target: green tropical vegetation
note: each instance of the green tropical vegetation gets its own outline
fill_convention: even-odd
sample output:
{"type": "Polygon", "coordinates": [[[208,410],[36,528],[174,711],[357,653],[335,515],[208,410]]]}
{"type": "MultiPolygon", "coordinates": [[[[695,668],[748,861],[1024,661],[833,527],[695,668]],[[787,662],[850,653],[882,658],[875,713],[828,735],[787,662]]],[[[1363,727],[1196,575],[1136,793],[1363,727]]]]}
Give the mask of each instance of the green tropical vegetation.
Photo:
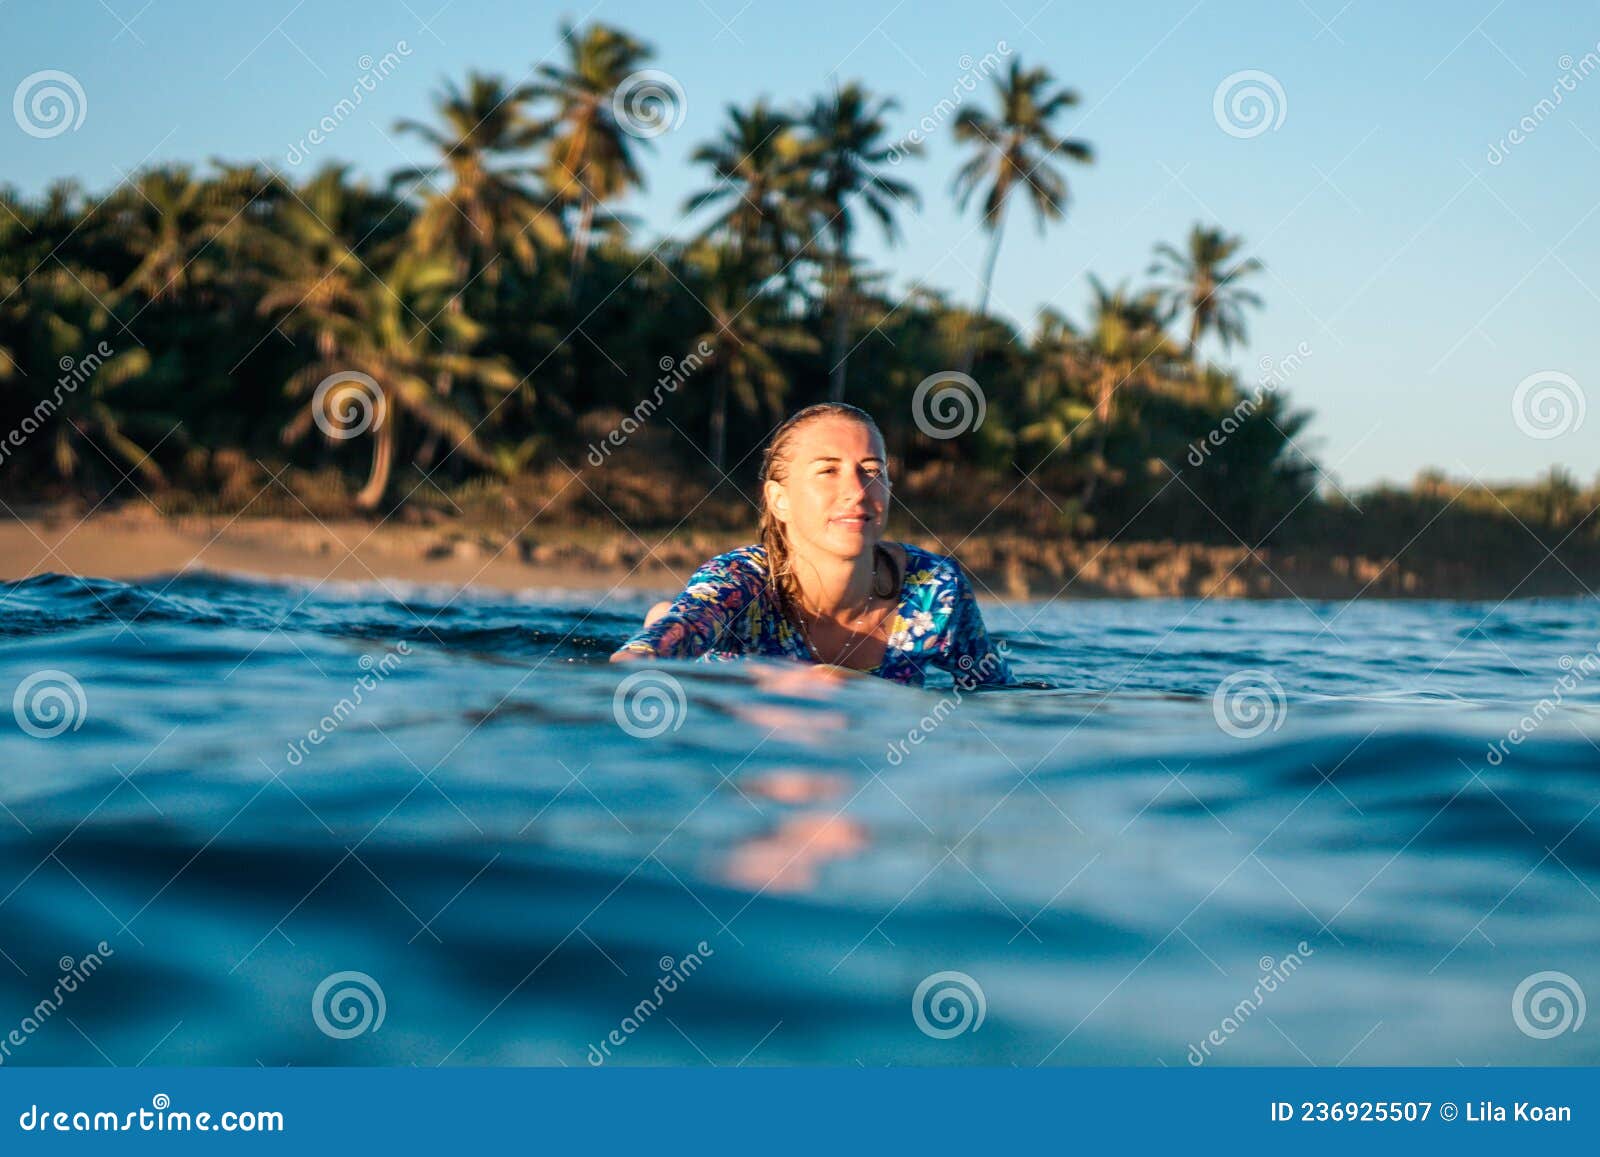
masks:
{"type": "MultiPolygon", "coordinates": [[[[1055,158],[1085,163],[1092,161],[1092,146],[1084,141],[1056,136],[1051,120],[1078,103],[1078,95],[1070,89],[1053,89],[1054,79],[1046,68],[1026,69],[1014,58],[1006,75],[995,82],[1000,109],[996,115],[979,108],[963,107],[953,125],[954,138],[974,152],[958,172],[953,189],[963,210],[981,187],[985,189],[981,210],[981,222],[990,240],[984,264],[977,313],[986,314],[1006,216],[1012,194],[1020,187],[1035,211],[1040,228],[1065,216],[1069,190],[1055,158]]],[[[974,347],[969,343],[966,362],[970,366],[974,347]]]]}
{"type": "MultiPolygon", "coordinates": [[[[1082,319],[1044,309],[1025,333],[988,310],[1004,227],[1021,200],[1043,230],[1070,212],[1066,165],[1089,181],[1095,146],[1063,134],[1063,114],[1080,99],[1048,70],[1013,60],[947,129],[966,155],[951,191],[962,208],[973,205],[988,245],[970,308],[923,286],[897,294],[859,252],[867,229],[894,243],[922,202],[914,147],[894,143],[895,100],[852,81],[787,106],[765,98],[727,109],[691,155],[701,186],[682,207],[700,231],[684,238],[645,239],[617,204],[647,184],[654,133],[637,131],[619,95],[640,70],[657,66],[651,45],[597,22],[566,37],[563,61],[538,67],[525,85],[477,72],[439,87],[429,114],[393,127],[431,150],[428,162],[371,183],[336,163],[302,174],[251,163],[153,167],[103,195],[61,181],[34,198],[0,190],[0,430],[13,432],[0,459],[0,492],[9,502],[149,500],[162,509],[414,518],[488,507],[597,525],[748,524],[757,446],[783,413],[826,398],[850,400],[878,416],[893,456],[897,487],[916,522],[1080,538],[1117,535],[1251,545],[1315,542],[1330,533],[1368,537],[1304,449],[1309,415],[1204,357],[1246,344],[1263,264],[1221,223],[1199,222],[1182,242],[1156,241],[1146,283],[1090,281],[1093,304],[1082,319]],[[951,438],[918,423],[913,398],[930,374],[967,370],[983,390],[985,421],[951,438]],[[361,375],[379,384],[366,427],[346,427],[361,375]],[[586,460],[585,450],[624,427],[630,436],[586,460]]],[[[1397,537],[1443,513],[1551,528],[1577,523],[1596,495],[1559,472],[1531,487],[1466,493],[1431,475],[1409,491],[1378,492],[1362,525],[1397,537]]]]}

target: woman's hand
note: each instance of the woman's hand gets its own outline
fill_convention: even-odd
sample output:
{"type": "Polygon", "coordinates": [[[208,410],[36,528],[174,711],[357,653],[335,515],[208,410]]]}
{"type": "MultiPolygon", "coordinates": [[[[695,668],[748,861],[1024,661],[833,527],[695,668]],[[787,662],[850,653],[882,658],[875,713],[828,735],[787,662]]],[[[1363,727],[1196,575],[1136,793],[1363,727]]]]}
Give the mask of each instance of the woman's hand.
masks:
{"type": "MultiPolygon", "coordinates": [[[[609,661],[614,663],[647,660],[659,657],[651,653],[625,650],[619,650],[611,655],[609,661]]],[[[672,604],[668,601],[662,601],[656,603],[649,608],[644,619],[643,627],[647,629],[668,612],[672,604]]]]}

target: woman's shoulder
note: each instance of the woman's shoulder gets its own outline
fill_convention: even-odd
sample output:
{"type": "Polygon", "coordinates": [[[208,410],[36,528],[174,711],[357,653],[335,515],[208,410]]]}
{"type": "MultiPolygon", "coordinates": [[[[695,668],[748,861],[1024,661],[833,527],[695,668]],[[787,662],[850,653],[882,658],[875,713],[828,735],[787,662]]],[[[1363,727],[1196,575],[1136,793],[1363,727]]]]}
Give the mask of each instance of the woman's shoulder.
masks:
{"type": "Polygon", "coordinates": [[[958,583],[961,577],[960,565],[954,557],[935,553],[908,543],[884,544],[896,547],[903,553],[905,560],[905,583],[918,586],[927,585],[943,586],[958,583]]]}
{"type": "Polygon", "coordinates": [[[757,566],[764,567],[766,560],[766,549],[761,543],[755,543],[737,547],[716,556],[710,561],[724,565],[757,566]]]}
{"type": "Polygon", "coordinates": [[[702,581],[709,578],[718,577],[730,579],[737,578],[764,577],[766,572],[766,549],[758,543],[738,547],[718,555],[703,563],[696,573],[696,579],[702,581]]]}

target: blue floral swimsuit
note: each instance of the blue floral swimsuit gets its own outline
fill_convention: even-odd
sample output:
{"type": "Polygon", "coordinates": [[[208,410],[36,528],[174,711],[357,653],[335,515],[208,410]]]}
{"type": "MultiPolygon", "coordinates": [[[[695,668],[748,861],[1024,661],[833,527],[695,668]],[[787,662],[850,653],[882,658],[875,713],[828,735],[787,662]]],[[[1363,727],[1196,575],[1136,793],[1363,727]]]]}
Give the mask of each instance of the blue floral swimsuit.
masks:
{"type": "MultiPolygon", "coordinates": [[[[758,656],[816,662],[803,635],[782,611],[769,584],[764,547],[753,544],[720,555],[699,568],[665,615],[630,639],[621,649],[664,658],[731,659],[758,656]]],[[[906,544],[906,571],[882,661],[870,674],[901,683],[922,687],[929,665],[948,671],[963,687],[1013,682],[1003,644],[992,645],[970,586],[955,560],[906,544]]]]}

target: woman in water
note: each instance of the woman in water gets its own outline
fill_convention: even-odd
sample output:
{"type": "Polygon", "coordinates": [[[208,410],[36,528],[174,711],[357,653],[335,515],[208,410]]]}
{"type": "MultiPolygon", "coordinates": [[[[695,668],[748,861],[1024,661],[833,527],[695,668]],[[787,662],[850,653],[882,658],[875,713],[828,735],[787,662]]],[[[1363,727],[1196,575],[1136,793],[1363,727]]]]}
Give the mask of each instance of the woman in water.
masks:
{"type": "Polygon", "coordinates": [[[891,494],[883,436],[867,412],[841,403],[823,403],[798,411],[779,426],[765,450],[762,466],[761,542],[722,554],[701,566],[675,601],[652,608],[644,628],[612,656],[613,661],[647,658],[784,657],[854,670],[921,687],[929,665],[949,671],[963,687],[1012,682],[1004,651],[991,644],[970,586],[955,560],[908,545],[881,541],[891,494]]]}

